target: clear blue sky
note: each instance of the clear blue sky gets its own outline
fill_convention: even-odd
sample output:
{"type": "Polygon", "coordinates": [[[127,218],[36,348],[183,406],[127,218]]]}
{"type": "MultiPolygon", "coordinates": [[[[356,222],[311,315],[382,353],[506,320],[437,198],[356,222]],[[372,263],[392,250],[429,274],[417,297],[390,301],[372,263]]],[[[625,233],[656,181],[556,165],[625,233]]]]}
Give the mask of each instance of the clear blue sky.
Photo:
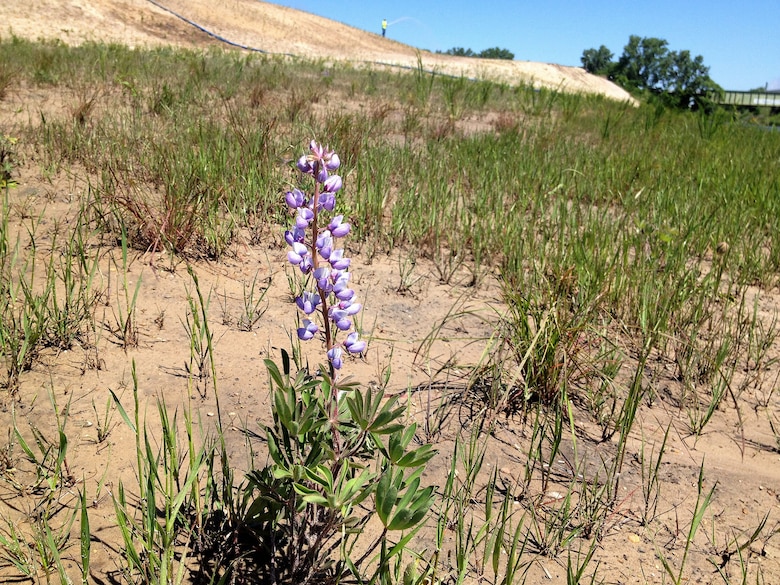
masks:
{"type": "Polygon", "coordinates": [[[606,45],[618,58],[631,34],[666,39],[670,50],[689,50],[693,56],[702,55],[714,81],[729,90],[745,90],[769,84],[770,89],[780,89],[780,0],[589,0],[476,0],[395,0],[391,1],[341,0],[273,0],[273,3],[311,12],[365,30],[379,33],[382,18],[389,20],[388,37],[422,49],[443,51],[453,47],[470,48],[477,52],[492,47],[506,48],[515,54],[515,59],[579,66],[583,50],[606,45]]]}

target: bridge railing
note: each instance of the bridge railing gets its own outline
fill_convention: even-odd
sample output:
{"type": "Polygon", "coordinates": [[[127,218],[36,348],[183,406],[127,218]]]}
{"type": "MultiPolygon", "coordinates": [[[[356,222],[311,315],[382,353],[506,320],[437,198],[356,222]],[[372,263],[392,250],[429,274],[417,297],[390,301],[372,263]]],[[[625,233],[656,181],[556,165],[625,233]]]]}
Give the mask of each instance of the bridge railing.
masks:
{"type": "Polygon", "coordinates": [[[719,104],[728,105],[754,107],[763,106],[776,107],[780,107],[780,93],[751,92],[747,91],[724,91],[714,96],[714,101],[719,104]]]}

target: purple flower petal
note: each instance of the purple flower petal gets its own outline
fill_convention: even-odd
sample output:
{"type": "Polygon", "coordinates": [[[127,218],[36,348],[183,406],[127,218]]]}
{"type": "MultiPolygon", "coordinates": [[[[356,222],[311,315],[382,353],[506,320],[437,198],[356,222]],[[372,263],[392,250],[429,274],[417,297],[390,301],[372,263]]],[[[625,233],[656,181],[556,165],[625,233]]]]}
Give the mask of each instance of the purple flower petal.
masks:
{"type": "Polygon", "coordinates": [[[361,310],[362,306],[360,303],[355,302],[355,296],[350,299],[342,301],[338,304],[339,308],[345,311],[348,316],[353,316],[361,310]]]}
{"type": "Polygon", "coordinates": [[[341,348],[335,347],[327,351],[327,356],[334,369],[340,369],[343,363],[342,358],[342,352],[341,348]]]}
{"type": "Polygon", "coordinates": [[[347,235],[350,231],[351,227],[349,223],[343,222],[343,215],[338,215],[333,218],[329,224],[328,227],[331,232],[333,237],[343,237],[347,235]]]}
{"type": "Polygon", "coordinates": [[[324,192],[320,196],[318,202],[318,209],[320,210],[324,209],[332,212],[335,208],[336,199],[334,193],[324,192]]]}
{"type": "Polygon", "coordinates": [[[325,161],[325,168],[330,171],[333,171],[339,168],[340,164],[340,160],[338,156],[335,152],[330,152],[328,157],[326,154],[325,161]]]}
{"type": "Polygon", "coordinates": [[[297,242],[292,242],[292,250],[288,251],[287,257],[289,262],[294,265],[300,265],[308,254],[308,249],[304,244],[297,242]]]}
{"type": "Polygon", "coordinates": [[[344,253],[344,249],[338,249],[332,251],[328,260],[333,268],[337,270],[344,270],[348,268],[350,264],[351,260],[343,257],[344,253]]]}
{"type": "Polygon", "coordinates": [[[365,341],[359,340],[357,332],[353,332],[347,337],[343,343],[344,347],[350,353],[357,354],[361,353],[365,350],[367,345],[365,341]]]}
{"type": "Polygon", "coordinates": [[[311,140],[309,147],[313,157],[317,159],[321,159],[323,155],[324,151],[323,147],[314,140],[311,140]]]}
{"type": "Polygon", "coordinates": [[[296,242],[303,243],[305,238],[306,232],[305,230],[297,227],[295,227],[291,230],[285,231],[285,239],[288,244],[292,246],[296,242]]]}
{"type": "Polygon", "coordinates": [[[303,327],[297,328],[297,334],[299,338],[303,341],[307,341],[313,338],[314,336],[319,330],[318,326],[314,323],[308,319],[303,319],[303,327]]]}
{"type": "Polygon", "coordinates": [[[301,296],[296,298],[296,304],[304,313],[308,315],[314,312],[321,301],[319,295],[311,292],[304,291],[301,296]]]}
{"type": "Polygon", "coordinates": [[[323,185],[323,189],[325,192],[334,193],[338,192],[342,187],[342,178],[338,175],[332,175],[325,181],[323,185]]]}
{"type": "Polygon", "coordinates": [[[333,291],[336,297],[341,301],[347,301],[353,298],[355,292],[348,287],[348,279],[341,278],[333,286],[333,291]]]}
{"type": "Polygon", "coordinates": [[[306,198],[304,193],[297,189],[293,189],[293,191],[287,192],[285,196],[285,200],[288,206],[289,207],[294,210],[304,206],[306,203],[306,198]]]}
{"type": "Polygon", "coordinates": [[[310,174],[313,172],[313,168],[306,155],[302,155],[297,161],[296,165],[299,171],[305,174],[310,174]]]}
{"type": "Polygon", "coordinates": [[[296,227],[302,229],[307,228],[314,217],[314,212],[310,209],[306,207],[298,208],[298,212],[296,216],[296,227]]]}
{"type": "Polygon", "coordinates": [[[346,312],[340,309],[333,307],[329,312],[329,316],[339,330],[344,331],[349,330],[352,324],[346,312]]]}
{"type": "Polygon", "coordinates": [[[287,256],[287,258],[290,263],[291,264],[296,266],[300,264],[302,260],[302,257],[298,255],[293,251],[288,251],[287,256]]]}

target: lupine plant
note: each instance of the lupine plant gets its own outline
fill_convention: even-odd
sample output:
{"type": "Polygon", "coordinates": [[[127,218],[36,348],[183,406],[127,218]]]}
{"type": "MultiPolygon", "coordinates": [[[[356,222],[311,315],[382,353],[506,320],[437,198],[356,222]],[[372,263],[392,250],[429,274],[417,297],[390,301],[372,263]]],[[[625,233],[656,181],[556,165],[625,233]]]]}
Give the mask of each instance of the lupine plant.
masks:
{"type": "MultiPolygon", "coordinates": [[[[312,141],[310,145],[310,154],[301,156],[297,163],[298,170],[314,178],[315,183],[313,196],[309,199],[299,188],[286,193],[285,202],[295,213],[294,226],[285,233],[285,239],[292,248],[288,253],[288,260],[304,274],[313,276],[315,290],[303,292],[296,300],[297,306],[306,316],[297,332],[299,339],[306,341],[315,337],[319,332],[319,326],[309,318],[319,310],[322,318],[323,336],[331,377],[342,367],[344,350],[337,343],[337,335],[353,328],[352,317],[360,311],[361,305],[356,302],[355,293],[349,286],[350,274],[348,270],[352,260],[344,256],[344,248],[337,248],[337,242],[349,234],[351,227],[342,215],[335,215],[324,225],[329,213],[335,212],[336,196],[343,183],[339,175],[328,173],[338,169],[341,163],[337,154],[312,141]]],[[[342,345],[348,353],[358,354],[366,350],[366,343],[358,338],[358,333],[354,331],[347,336],[342,345]]]]}
{"type": "MultiPolygon", "coordinates": [[[[392,582],[402,566],[404,549],[423,523],[433,500],[433,488],[420,486],[426,463],[435,453],[429,444],[410,449],[417,425],[403,421],[405,409],[395,398],[385,400],[382,392],[338,380],[347,356],[363,353],[367,346],[354,329],[352,318],[361,308],[349,283],[350,260],[338,244],[351,230],[343,215],[335,214],[336,198],[343,180],[332,172],[340,167],[338,155],[312,141],[308,153],[297,161],[297,169],[315,183],[311,197],[295,188],[284,197],[295,216],[293,227],[285,233],[291,248],[287,259],[300,270],[306,283],[295,303],[304,316],[296,332],[300,341],[320,340],[328,365],[313,373],[303,367],[293,379],[288,352],[282,352],[282,370],[271,359],[266,360],[271,382],[273,424],[265,428],[271,464],[248,473],[249,503],[245,520],[260,540],[255,561],[268,583],[338,583],[348,577],[383,583],[392,582]]],[[[411,575],[417,563],[411,562],[404,574],[411,575]]]]}

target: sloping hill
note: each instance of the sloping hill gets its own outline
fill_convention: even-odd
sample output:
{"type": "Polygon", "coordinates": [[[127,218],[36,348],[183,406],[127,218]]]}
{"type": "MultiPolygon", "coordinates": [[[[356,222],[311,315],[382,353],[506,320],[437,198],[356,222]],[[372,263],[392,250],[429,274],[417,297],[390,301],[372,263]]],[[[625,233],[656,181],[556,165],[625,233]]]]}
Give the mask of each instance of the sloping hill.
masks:
{"type": "Polygon", "coordinates": [[[1,36],[12,34],[29,39],[58,38],[71,45],[88,40],[124,43],[133,46],[175,45],[189,47],[199,47],[221,43],[183,19],[196,23],[205,29],[233,42],[268,52],[340,60],[417,67],[418,53],[425,68],[448,74],[506,82],[511,84],[528,83],[569,92],[598,93],[617,100],[633,101],[627,92],[605,79],[589,74],[580,68],[541,63],[452,57],[418,50],[410,46],[324,18],[300,11],[254,0],[3,0],[0,8],[1,36]]]}

